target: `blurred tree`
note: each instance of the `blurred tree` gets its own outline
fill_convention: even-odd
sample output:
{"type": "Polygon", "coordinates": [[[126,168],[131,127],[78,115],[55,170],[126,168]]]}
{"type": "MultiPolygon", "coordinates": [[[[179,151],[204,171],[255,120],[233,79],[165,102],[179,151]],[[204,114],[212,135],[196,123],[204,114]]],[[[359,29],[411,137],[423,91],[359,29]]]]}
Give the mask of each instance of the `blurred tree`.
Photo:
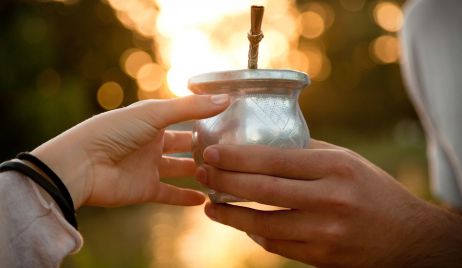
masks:
{"type": "MultiPolygon", "coordinates": [[[[0,60],[0,116],[2,124],[0,135],[0,159],[11,157],[18,151],[30,150],[35,146],[88,117],[102,111],[96,103],[96,90],[106,80],[116,81],[125,88],[133,87],[132,82],[119,68],[119,55],[131,45],[132,33],[120,26],[111,8],[100,1],[81,1],[71,5],[51,2],[23,1],[8,1],[0,2],[0,60]]],[[[127,89],[125,103],[133,102],[135,96],[127,89]]]]}

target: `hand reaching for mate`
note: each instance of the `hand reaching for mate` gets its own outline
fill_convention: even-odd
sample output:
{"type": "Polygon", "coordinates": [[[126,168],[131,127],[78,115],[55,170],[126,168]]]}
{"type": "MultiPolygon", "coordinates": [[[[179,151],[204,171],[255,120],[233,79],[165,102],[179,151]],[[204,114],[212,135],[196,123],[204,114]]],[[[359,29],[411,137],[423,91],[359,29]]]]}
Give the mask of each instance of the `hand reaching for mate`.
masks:
{"type": "Polygon", "coordinates": [[[199,205],[205,201],[204,195],[197,191],[179,188],[160,182],[159,178],[168,177],[189,176],[194,174],[196,168],[192,159],[168,157],[163,154],[191,151],[191,133],[163,131],[166,127],[177,122],[213,116],[223,111],[230,103],[227,95],[208,96],[204,95],[167,100],[149,100],[136,103],[127,107],[100,114],[85,121],[35,149],[32,153],[52,168],[61,178],[69,189],[76,208],[84,204],[109,207],[148,202],[155,202],[179,205],[199,205]]]}

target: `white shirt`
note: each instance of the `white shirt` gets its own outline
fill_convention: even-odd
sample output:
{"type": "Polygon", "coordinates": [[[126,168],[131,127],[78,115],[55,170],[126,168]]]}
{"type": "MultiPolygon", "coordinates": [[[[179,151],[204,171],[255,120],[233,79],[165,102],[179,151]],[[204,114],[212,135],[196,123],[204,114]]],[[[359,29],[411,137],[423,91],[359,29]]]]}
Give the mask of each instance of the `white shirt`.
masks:
{"type": "Polygon", "coordinates": [[[67,222],[54,202],[45,200],[38,190],[38,186],[31,180],[21,174],[14,172],[4,172],[0,174],[0,267],[22,267],[26,268],[58,267],[62,261],[66,256],[79,250],[83,244],[83,240],[79,232],[67,222]]]}
{"type": "Polygon", "coordinates": [[[416,0],[410,2],[406,7],[404,28],[402,32],[403,72],[408,86],[408,90],[423,124],[427,135],[427,148],[433,193],[443,201],[456,208],[462,209],[462,69],[462,0],[416,0]]]}

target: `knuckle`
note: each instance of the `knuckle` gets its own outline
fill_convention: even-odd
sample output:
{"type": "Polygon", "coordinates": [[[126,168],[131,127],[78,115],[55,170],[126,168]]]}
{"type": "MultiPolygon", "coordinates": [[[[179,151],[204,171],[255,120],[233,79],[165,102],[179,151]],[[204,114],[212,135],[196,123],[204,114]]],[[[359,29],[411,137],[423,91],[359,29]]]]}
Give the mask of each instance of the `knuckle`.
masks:
{"type": "Polygon", "coordinates": [[[313,255],[314,262],[319,266],[328,267],[337,267],[338,263],[337,262],[340,251],[341,252],[345,250],[342,247],[343,241],[346,235],[346,231],[344,227],[340,224],[331,224],[323,228],[322,233],[322,242],[317,248],[313,255]]]}
{"type": "Polygon", "coordinates": [[[357,166],[355,161],[351,154],[345,151],[342,150],[337,152],[337,160],[335,164],[334,169],[335,173],[343,177],[353,177],[355,173],[356,167],[357,166]]]}
{"type": "Polygon", "coordinates": [[[354,191],[350,189],[342,189],[342,191],[338,192],[335,196],[327,200],[327,204],[330,210],[331,211],[336,214],[336,215],[345,217],[349,215],[354,212],[355,208],[355,201],[356,199],[354,191]]]}
{"type": "Polygon", "coordinates": [[[339,247],[339,245],[345,236],[346,232],[346,230],[342,224],[338,223],[332,223],[332,224],[325,226],[323,231],[324,235],[323,235],[326,246],[325,252],[329,254],[330,256],[330,253],[335,253],[336,251],[339,247]]]}

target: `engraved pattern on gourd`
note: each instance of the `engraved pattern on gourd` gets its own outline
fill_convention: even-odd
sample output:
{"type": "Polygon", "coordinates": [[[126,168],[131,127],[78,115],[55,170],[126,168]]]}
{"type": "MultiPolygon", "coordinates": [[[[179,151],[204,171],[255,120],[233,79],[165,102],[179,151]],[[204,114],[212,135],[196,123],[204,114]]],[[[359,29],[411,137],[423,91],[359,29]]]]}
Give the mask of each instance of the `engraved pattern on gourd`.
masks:
{"type": "Polygon", "coordinates": [[[210,129],[210,130],[214,129],[214,128],[216,124],[222,116],[222,114],[219,114],[217,115],[207,119],[203,119],[202,122],[202,123],[206,129],[210,129]]]}
{"type": "Polygon", "coordinates": [[[298,117],[288,116],[295,111],[290,111],[295,108],[293,101],[287,96],[275,94],[248,94],[246,97],[249,108],[249,112],[253,114],[253,117],[258,119],[263,125],[267,127],[269,126],[272,130],[271,136],[267,136],[269,139],[262,141],[261,140],[257,143],[262,143],[274,146],[282,146],[283,143],[285,147],[300,147],[299,142],[293,140],[297,127],[298,117]],[[288,140],[291,144],[287,144],[288,140]]]}

